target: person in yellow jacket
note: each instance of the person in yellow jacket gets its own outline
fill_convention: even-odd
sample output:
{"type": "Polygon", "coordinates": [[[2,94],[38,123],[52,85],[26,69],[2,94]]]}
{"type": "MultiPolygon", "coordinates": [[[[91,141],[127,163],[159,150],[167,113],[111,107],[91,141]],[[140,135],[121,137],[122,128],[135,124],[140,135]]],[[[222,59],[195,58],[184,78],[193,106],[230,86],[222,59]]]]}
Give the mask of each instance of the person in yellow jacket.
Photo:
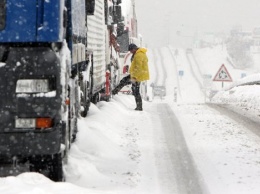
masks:
{"type": "Polygon", "coordinates": [[[133,56],[130,68],[130,72],[131,80],[138,81],[136,82],[140,82],[144,81],[149,80],[149,74],[148,63],[148,59],[146,54],[147,50],[146,48],[135,48],[129,51],[134,54],[133,55],[133,56]]]}
{"type": "Polygon", "coordinates": [[[130,70],[130,75],[127,76],[120,81],[120,83],[112,92],[113,95],[117,94],[124,86],[129,84],[132,83],[132,92],[135,98],[136,103],[136,107],[135,110],[141,111],[143,110],[142,105],[142,99],[140,93],[140,84],[142,81],[149,80],[149,74],[148,59],[146,54],[147,50],[146,48],[139,48],[134,44],[130,44],[128,49],[132,54],[130,70]]]}

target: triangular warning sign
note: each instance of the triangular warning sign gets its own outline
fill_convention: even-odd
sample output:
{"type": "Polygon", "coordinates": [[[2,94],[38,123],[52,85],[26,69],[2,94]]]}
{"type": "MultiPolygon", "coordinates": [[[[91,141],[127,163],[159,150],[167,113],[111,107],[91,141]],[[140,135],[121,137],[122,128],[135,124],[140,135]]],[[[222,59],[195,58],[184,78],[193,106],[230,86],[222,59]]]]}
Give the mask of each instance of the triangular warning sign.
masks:
{"type": "Polygon", "coordinates": [[[230,82],[232,82],[232,79],[225,66],[224,65],[223,63],[222,65],[215,76],[213,80],[214,81],[230,82]]]}

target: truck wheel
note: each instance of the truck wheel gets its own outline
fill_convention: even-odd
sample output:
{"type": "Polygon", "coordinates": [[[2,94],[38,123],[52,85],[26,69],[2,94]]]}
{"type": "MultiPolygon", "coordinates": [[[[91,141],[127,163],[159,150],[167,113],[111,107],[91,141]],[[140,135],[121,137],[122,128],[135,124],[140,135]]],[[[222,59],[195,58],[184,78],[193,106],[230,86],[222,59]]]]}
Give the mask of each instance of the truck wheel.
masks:
{"type": "Polygon", "coordinates": [[[86,90],[82,92],[84,94],[82,95],[81,96],[81,103],[80,101],[81,107],[80,114],[82,117],[86,117],[89,109],[89,103],[87,101],[87,94],[86,90]]]}
{"type": "Polygon", "coordinates": [[[82,109],[80,113],[81,117],[86,117],[88,112],[88,107],[85,102],[83,105],[81,105],[83,109],[83,111],[82,109]]]}
{"type": "Polygon", "coordinates": [[[55,154],[51,156],[50,155],[50,160],[48,164],[49,172],[49,178],[53,180],[54,181],[58,182],[65,181],[65,179],[63,175],[63,168],[62,161],[62,157],[61,153],[56,153],[58,154],[55,154]]]}
{"type": "Polygon", "coordinates": [[[71,143],[75,142],[78,130],[77,123],[77,118],[74,119],[74,124],[72,134],[70,135],[72,135],[71,139],[71,143]]]}
{"type": "Polygon", "coordinates": [[[34,156],[31,158],[30,159],[30,171],[33,172],[38,172],[44,175],[54,181],[59,182],[64,181],[63,171],[62,162],[62,154],[60,153],[56,153],[58,154],[50,155],[43,155],[45,156],[40,155],[34,156]]]}
{"type": "Polygon", "coordinates": [[[98,101],[99,103],[100,99],[98,91],[97,94],[96,92],[92,98],[92,103],[97,104],[98,101]]]}

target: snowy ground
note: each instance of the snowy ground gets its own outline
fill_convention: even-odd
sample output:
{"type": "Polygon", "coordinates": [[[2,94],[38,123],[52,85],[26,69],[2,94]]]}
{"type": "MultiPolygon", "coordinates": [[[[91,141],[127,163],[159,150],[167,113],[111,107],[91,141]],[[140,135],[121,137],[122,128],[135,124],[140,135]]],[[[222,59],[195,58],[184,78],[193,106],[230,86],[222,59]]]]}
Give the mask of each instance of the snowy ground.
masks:
{"type": "MultiPolygon", "coordinates": [[[[211,105],[205,104],[205,98],[196,85],[186,60],[184,51],[180,51],[180,55],[173,61],[170,48],[161,48],[164,61],[164,65],[168,65],[168,73],[181,69],[185,74],[180,79],[177,75],[167,76],[167,96],[162,100],[157,98],[150,102],[144,102],[144,112],[138,112],[134,111],[135,106],[133,96],[118,94],[109,102],[102,102],[91,106],[89,114],[87,118],[79,120],[79,131],[77,139],[70,152],[69,163],[65,165],[66,183],[55,183],[37,173],[24,173],[15,177],[0,178],[0,193],[9,194],[53,194],[80,193],[84,194],[101,193],[147,194],[200,193],[223,194],[260,194],[260,141],[257,129],[259,118],[259,86],[246,86],[234,88],[230,91],[220,92],[212,99],[211,103],[219,103],[236,112],[254,119],[256,123],[247,120],[233,113],[211,105]],[[176,132],[177,127],[180,131],[176,134],[183,135],[185,140],[173,138],[173,145],[170,137],[171,130],[176,132]],[[178,85],[180,92],[176,103],[174,101],[174,89],[178,85]],[[179,174],[182,172],[192,172],[186,176],[179,174]],[[188,177],[198,178],[196,185],[193,179],[188,177]],[[189,170],[193,167],[195,172],[189,170]],[[193,166],[189,165],[193,160],[193,166]],[[178,165],[182,169],[177,169],[178,165]]],[[[207,51],[194,51],[205,74],[214,74],[224,61],[223,53],[217,50],[207,51]],[[214,71],[211,67],[207,72],[207,62],[210,58],[210,64],[214,64],[214,71]]],[[[231,74],[234,78],[239,76],[241,72],[228,67],[231,74]]],[[[157,65],[152,60],[150,64],[157,65]]],[[[154,50],[150,54],[158,52],[154,50]]],[[[156,59],[151,55],[150,59],[156,59]]]]}

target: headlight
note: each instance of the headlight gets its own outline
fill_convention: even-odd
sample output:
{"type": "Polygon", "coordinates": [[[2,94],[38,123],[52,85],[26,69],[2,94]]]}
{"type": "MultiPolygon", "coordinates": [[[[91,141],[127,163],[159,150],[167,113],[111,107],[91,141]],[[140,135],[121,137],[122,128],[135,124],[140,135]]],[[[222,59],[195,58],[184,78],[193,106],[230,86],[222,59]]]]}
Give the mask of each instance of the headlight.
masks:
{"type": "Polygon", "coordinates": [[[18,80],[16,86],[16,93],[45,93],[50,91],[49,84],[49,80],[47,79],[34,79],[36,80],[30,79],[21,79],[23,80],[18,80]]]}

